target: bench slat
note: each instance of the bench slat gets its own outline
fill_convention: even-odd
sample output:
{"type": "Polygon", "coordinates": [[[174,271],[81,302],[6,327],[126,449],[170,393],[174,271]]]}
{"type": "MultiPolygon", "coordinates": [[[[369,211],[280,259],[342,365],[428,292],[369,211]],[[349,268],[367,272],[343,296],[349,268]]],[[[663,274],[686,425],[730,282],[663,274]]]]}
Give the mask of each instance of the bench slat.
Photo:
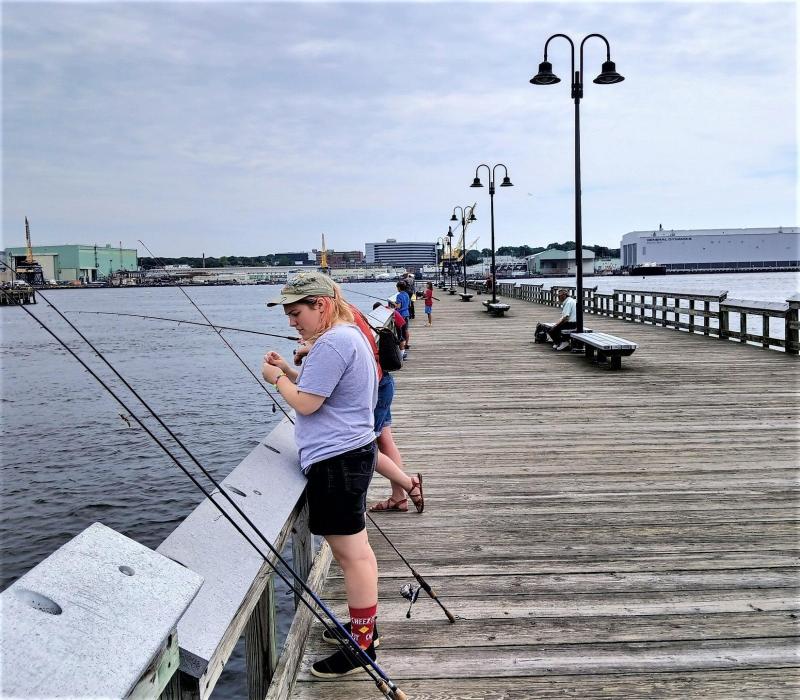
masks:
{"type": "Polygon", "coordinates": [[[605,351],[620,350],[634,350],[638,348],[638,344],[619,337],[608,334],[597,332],[589,333],[587,332],[577,333],[572,332],[571,337],[572,339],[592,346],[605,351]]]}

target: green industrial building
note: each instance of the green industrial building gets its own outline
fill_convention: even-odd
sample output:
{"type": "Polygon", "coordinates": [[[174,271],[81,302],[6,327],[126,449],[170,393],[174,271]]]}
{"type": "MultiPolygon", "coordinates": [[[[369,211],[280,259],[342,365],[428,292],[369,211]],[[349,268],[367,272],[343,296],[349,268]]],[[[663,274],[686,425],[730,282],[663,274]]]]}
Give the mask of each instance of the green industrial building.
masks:
{"type": "MultiPolygon", "coordinates": [[[[104,279],[120,270],[127,271],[136,271],[138,267],[138,250],[106,245],[102,246],[96,245],[72,245],[38,246],[32,247],[33,258],[42,266],[44,280],[91,282],[104,279]]],[[[16,262],[24,262],[28,251],[25,247],[6,248],[7,259],[16,267],[16,262]]]]}

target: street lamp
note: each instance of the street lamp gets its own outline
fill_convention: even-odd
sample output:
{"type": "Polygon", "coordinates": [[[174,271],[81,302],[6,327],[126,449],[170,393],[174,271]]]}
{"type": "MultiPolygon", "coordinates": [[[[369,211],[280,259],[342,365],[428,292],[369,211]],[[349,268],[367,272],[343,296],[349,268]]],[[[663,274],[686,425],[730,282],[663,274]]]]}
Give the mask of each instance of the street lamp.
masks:
{"type": "Polygon", "coordinates": [[[483,167],[487,168],[489,176],[490,211],[491,221],[491,266],[490,270],[492,281],[492,303],[497,303],[496,292],[496,277],[495,244],[494,215],[493,199],[495,192],[495,171],[498,166],[504,169],[505,175],[499,187],[509,187],[513,186],[508,175],[507,167],[503,163],[499,163],[490,168],[487,164],[482,164],[477,167],[474,180],[470,187],[477,188],[483,186],[478,176],[478,171],[483,167]]]}
{"type": "Polygon", "coordinates": [[[436,271],[436,275],[435,279],[437,288],[439,287],[440,281],[440,263],[442,266],[442,279],[444,276],[444,271],[443,267],[444,261],[444,254],[445,246],[443,236],[436,239],[435,247],[436,249],[436,262],[435,267],[436,271]]]}
{"type": "Polygon", "coordinates": [[[471,206],[464,207],[458,206],[454,207],[450,221],[456,222],[459,220],[456,216],[456,210],[460,210],[460,218],[462,230],[462,247],[463,263],[464,285],[464,294],[468,294],[467,287],[466,258],[466,229],[468,224],[477,220],[474,215],[475,203],[471,206]]]}
{"type": "Polygon", "coordinates": [[[452,240],[453,236],[452,227],[448,227],[448,231],[447,236],[448,240],[449,254],[448,263],[450,278],[450,288],[449,292],[451,295],[454,294],[453,283],[453,277],[452,254],[452,240]]]}
{"type": "Polygon", "coordinates": [[[544,47],[544,61],[540,63],[538,73],[529,82],[535,85],[551,85],[561,81],[552,71],[552,66],[547,59],[547,51],[550,40],[560,36],[569,42],[571,49],[571,73],[572,77],[571,93],[575,106],[575,220],[576,292],[577,296],[576,323],[578,332],[583,332],[583,302],[582,237],[581,204],[580,149],[580,121],[579,110],[580,100],[583,96],[583,57],[584,44],[589,38],[596,37],[602,39],[606,47],[606,61],[602,63],[601,73],[592,81],[597,84],[612,84],[622,82],[625,78],[617,72],[615,65],[610,59],[610,48],[608,40],[602,35],[594,33],[586,36],[581,42],[579,50],[579,71],[575,71],[575,45],[569,36],[558,33],[548,38],[544,47]]]}

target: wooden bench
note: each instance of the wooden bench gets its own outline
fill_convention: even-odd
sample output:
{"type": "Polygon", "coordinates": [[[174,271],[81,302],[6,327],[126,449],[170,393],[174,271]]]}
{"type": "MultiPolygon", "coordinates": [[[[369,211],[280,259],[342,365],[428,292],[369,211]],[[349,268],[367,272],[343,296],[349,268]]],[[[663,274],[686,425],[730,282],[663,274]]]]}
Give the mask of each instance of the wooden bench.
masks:
{"type": "MultiPolygon", "coordinates": [[[[576,332],[576,329],[567,329],[560,331],[567,341],[572,334],[576,332]]],[[[545,328],[548,333],[552,329],[555,324],[553,323],[542,322],[540,325],[545,328]]],[[[534,342],[538,343],[551,342],[548,340],[537,340],[534,335],[534,342]]],[[[593,333],[592,329],[588,328],[584,328],[584,332],[589,333],[593,333]]]]}
{"type": "Polygon", "coordinates": [[[577,343],[584,345],[585,356],[598,362],[608,361],[612,369],[621,369],[621,357],[630,355],[637,349],[638,344],[619,337],[604,333],[584,331],[580,333],[574,332],[570,334],[570,341],[573,346],[577,343]]]}
{"type": "Polygon", "coordinates": [[[500,302],[491,302],[490,300],[486,300],[482,302],[482,303],[488,313],[492,316],[501,317],[510,309],[510,305],[500,302]]]}
{"type": "Polygon", "coordinates": [[[461,292],[459,294],[461,298],[461,301],[466,302],[472,301],[471,300],[473,296],[473,295],[469,293],[465,293],[461,292]]]}
{"type": "Polygon", "coordinates": [[[452,289],[449,289],[448,291],[450,295],[455,295],[456,291],[453,287],[452,289]]]}

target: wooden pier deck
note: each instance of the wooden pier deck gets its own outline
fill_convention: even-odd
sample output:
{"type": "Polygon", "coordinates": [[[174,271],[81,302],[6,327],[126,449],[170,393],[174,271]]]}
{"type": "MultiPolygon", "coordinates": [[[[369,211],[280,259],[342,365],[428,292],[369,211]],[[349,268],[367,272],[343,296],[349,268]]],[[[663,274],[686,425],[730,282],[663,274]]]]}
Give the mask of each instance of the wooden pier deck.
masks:
{"type": "MultiPolygon", "coordinates": [[[[376,531],[369,532],[380,566],[380,662],[410,699],[513,700],[549,697],[795,698],[800,690],[798,474],[800,365],[796,357],[726,341],[590,315],[586,325],[639,342],[639,350],[616,373],[593,366],[580,357],[532,343],[534,323],[556,318],[557,309],[512,300],[508,317],[490,319],[476,299],[467,304],[440,292],[432,328],[425,328],[423,313],[413,322],[409,363],[396,377],[398,389],[393,408],[395,434],[409,472],[422,471],[426,488],[425,514],[379,514],[381,525],[459,619],[451,626],[434,603],[422,594],[409,621],[399,588],[413,579],[376,531]]],[[[321,642],[318,623],[312,631],[292,697],[302,700],[371,699],[380,696],[363,674],[328,683],[310,677],[309,663],[332,649],[321,642]]],[[[346,618],[342,581],[334,565],[322,595],[346,618]]],[[[370,494],[377,499],[389,492],[377,475],[370,494]]]]}

